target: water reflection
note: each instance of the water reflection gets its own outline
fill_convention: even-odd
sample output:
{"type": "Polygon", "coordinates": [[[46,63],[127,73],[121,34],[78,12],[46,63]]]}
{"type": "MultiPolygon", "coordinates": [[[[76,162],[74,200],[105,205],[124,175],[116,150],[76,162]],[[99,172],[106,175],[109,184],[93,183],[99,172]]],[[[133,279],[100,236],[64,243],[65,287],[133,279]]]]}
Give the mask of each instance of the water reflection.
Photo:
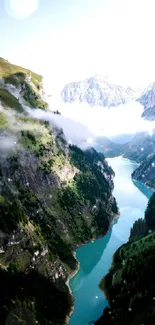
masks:
{"type": "Polygon", "coordinates": [[[85,258],[85,259],[82,260],[81,266],[80,268],[82,272],[86,275],[88,275],[94,268],[97,265],[101,258],[105,250],[110,239],[112,233],[112,229],[110,229],[106,236],[103,238],[102,239],[102,246],[100,240],[96,240],[94,245],[94,242],[91,242],[83,247],[83,250],[78,250],[77,253],[77,259],[80,261],[84,254],[85,258]]]}

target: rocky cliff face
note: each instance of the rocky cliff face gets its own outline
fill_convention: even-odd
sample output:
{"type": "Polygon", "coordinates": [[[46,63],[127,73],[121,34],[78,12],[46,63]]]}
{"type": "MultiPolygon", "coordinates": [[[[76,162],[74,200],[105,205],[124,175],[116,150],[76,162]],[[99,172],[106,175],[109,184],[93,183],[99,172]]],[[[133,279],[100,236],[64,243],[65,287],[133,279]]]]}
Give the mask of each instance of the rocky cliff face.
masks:
{"type": "Polygon", "coordinates": [[[112,194],[114,173],[105,161],[104,156],[91,149],[84,152],[75,146],[69,146],[61,130],[45,121],[31,118],[25,110],[25,104],[35,108],[39,101],[42,109],[48,108],[38,88],[42,78],[22,68],[11,65],[5,60],[1,60],[0,70],[2,83],[0,87],[1,94],[0,117],[0,282],[1,286],[0,303],[0,316],[2,324],[10,320],[14,321],[18,318],[27,323],[63,325],[68,322],[67,316],[73,307],[73,300],[66,283],[69,275],[77,269],[77,262],[72,252],[73,248],[99,235],[105,234],[118,210],[115,200],[112,194]],[[25,98],[25,87],[29,89],[25,98]],[[32,76],[28,81],[27,74],[32,76]],[[10,69],[15,71],[10,74],[10,69]],[[14,95],[18,93],[19,97],[14,95]]]}
{"type": "Polygon", "coordinates": [[[72,102],[86,103],[92,106],[107,106],[105,107],[117,106],[121,104],[124,104],[135,99],[136,95],[133,89],[129,87],[127,88],[119,86],[109,82],[107,78],[97,75],[96,76],[83,80],[84,81],[70,83],[65,86],[61,94],[64,102],[74,103],[72,102]]]}
{"type": "Polygon", "coordinates": [[[142,133],[137,133],[130,142],[124,145],[120,148],[120,153],[125,157],[138,162],[140,163],[140,166],[134,171],[132,175],[133,179],[135,179],[141,181],[147,185],[153,188],[155,188],[155,168],[154,170],[155,162],[155,133],[151,134],[147,132],[140,132],[142,133]]]}
{"type": "Polygon", "coordinates": [[[142,115],[142,117],[148,120],[154,120],[155,118],[155,83],[154,83],[144,90],[144,91],[141,95],[137,100],[138,101],[144,106],[144,111],[142,115]]]}
{"type": "Polygon", "coordinates": [[[155,134],[150,134],[147,132],[140,132],[136,134],[135,134],[131,141],[128,143],[122,146],[121,151],[121,152],[125,157],[138,162],[142,163],[154,153],[155,153],[155,134]]]}
{"type": "Polygon", "coordinates": [[[155,188],[155,155],[153,154],[143,162],[132,174],[133,179],[135,179],[143,182],[147,185],[153,188],[155,188]]]}

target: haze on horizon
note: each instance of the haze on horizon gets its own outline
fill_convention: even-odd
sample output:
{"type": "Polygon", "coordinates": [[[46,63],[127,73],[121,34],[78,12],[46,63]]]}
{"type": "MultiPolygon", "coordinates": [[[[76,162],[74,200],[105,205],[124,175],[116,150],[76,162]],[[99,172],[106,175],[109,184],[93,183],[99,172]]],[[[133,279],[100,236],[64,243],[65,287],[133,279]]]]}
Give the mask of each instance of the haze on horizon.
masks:
{"type": "Polygon", "coordinates": [[[153,40],[154,36],[155,22],[154,18],[155,6],[154,0],[76,0],[72,1],[68,0],[2,0],[0,3],[0,27],[2,32],[0,56],[15,64],[28,68],[43,75],[48,92],[53,93],[61,90],[64,85],[69,82],[83,79],[98,73],[99,74],[107,75],[110,80],[120,84],[128,84],[134,87],[144,87],[155,80],[155,70],[154,66],[155,48],[153,40]]]}

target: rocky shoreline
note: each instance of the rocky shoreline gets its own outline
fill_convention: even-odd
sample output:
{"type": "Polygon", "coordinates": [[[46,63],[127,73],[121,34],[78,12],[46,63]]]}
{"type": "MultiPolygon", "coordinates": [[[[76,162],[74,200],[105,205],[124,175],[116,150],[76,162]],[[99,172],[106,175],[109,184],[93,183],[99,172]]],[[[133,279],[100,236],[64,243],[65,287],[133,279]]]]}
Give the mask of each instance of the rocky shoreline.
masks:
{"type": "MultiPolygon", "coordinates": [[[[73,251],[74,258],[75,258],[77,262],[77,266],[75,270],[69,275],[67,280],[66,283],[66,284],[73,299],[74,301],[74,297],[69,284],[70,279],[74,277],[78,272],[80,268],[80,264],[76,257],[76,253],[74,252],[73,251]]],[[[70,318],[72,314],[74,311],[74,303],[69,314],[66,316],[65,325],[69,325],[70,318]]]]}
{"type": "Polygon", "coordinates": [[[118,213],[114,215],[114,216],[112,220],[106,233],[98,235],[87,241],[81,244],[78,244],[73,247],[73,249],[77,249],[85,245],[86,244],[87,244],[98,239],[102,238],[106,235],[113,225],[115,220],[119,218],[120,217],[120,213],[118,210],[118,213]]]}

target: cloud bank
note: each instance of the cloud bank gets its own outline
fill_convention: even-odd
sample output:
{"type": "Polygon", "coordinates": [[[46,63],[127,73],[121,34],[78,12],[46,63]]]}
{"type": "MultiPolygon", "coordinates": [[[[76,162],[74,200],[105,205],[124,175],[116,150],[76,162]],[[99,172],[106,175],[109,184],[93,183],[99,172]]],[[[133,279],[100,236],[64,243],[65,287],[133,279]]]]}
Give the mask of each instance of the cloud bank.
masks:
{"type": "Polygon", "coordinates": [[[95,143],[95,139],[99,136],[104,136],[113,139],[118,136],[123,135],[133,135],[138,132],[148,132],[151,136],[155,129],[155,122],[145,120],[141,118],[143,111],[143,106],[137,102],[133,102],[115,107],[109,109],[105,107],[91,107],[87,104],[81,104],[77,103],[71,104],[64,104],[60,98],[51,98],[50,103],[49,103],[51,112],[49,111],[44,111],[40,109],[32,109],[28,107],[25,107],[26,110],[31,117],[43,120],[46,120],[55,125],[63,129],[65,135],[67,140],[68,141],[78,145],[89,146],[93,145],[95,143]],[[61,112],[61,115],[52,114],[52,110],[57,110],[61,112]]]}
{"type": "Polygon", "coordinates": [[[134,134],[138,132],[146,131],[151,132],[155,127],[155,123],[153,122],[147,121],[141,118],[144,108],[140,103],[136,102],[132,102],[122,105],[115,107],[108,108],[99,106],[91,107],[87,104],[72,103],[74,104],[63,103],[61,99],[57,97],[58,98],[50,98],[49,104],[51,109],[58,109],[64,117],[66,117],[83,124],[83,125],[87,126],[94,135],[95,136],[105,136],[109,137],[124,134],[134,134]]]}

